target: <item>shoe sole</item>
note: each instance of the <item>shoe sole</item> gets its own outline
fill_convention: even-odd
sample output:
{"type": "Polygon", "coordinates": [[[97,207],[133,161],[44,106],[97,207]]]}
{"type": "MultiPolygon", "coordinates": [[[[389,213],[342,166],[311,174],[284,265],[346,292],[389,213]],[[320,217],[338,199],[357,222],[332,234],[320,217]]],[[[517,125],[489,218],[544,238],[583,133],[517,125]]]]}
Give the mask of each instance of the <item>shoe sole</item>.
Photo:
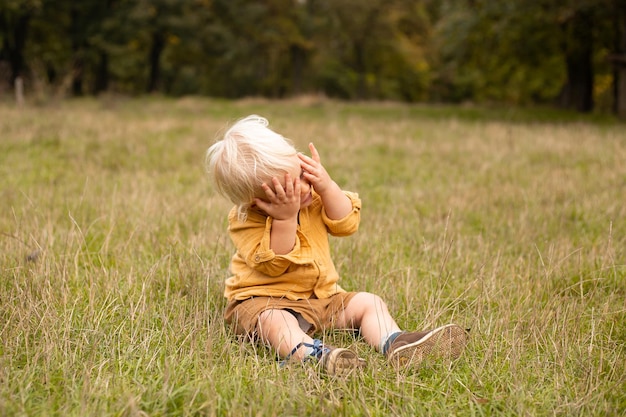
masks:
{"type": "Polygon", "coordinates": [[[327,374],[334,376],[345,376],[351,373],[355,370],[365,366],[365,360],[358,357],[352,350],[340,348],[335,348],[323,357],[323,366],[327,374]]]}
{"type": "Polygon", "coordinates": [[[433,330],[417,341],[400,347],[390,355],[389,360],[395,367],[416,366],[420,364],[426,359],[455,359],[459,357],[467,344],[468,338],[467,331],[455,324],[449,324],[433,330]]]}

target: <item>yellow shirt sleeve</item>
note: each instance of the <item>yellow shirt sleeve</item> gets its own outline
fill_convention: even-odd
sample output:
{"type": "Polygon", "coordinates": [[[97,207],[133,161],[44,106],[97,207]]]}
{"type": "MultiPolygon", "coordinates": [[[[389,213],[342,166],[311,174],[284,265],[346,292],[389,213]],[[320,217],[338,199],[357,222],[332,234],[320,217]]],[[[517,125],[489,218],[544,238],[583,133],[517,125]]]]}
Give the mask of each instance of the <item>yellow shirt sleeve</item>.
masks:
{"type": "Polygon", "coordinates": [[[351,201],[352,205],[352,212],[340,220],[329,219],[324,210],[322,210],[322,218],[330,234],[334,236],[347,236],[355,233],[358,229],[360,222],[360,217],[361,201],[357,193],[344,191],[344,195],[345,193],[351,201]]]}

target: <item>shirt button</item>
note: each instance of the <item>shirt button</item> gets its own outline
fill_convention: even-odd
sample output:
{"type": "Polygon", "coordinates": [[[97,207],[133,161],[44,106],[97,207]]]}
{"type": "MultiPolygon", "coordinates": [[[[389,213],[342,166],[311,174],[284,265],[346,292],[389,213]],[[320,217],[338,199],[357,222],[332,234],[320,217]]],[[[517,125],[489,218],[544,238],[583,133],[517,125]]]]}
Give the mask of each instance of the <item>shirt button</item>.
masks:
{"type": "Polygon", "coordinates": [[[260,262],[261,259],[259,255],[256,255],[255,257],[255,261],[258,262],[260,262]]]}

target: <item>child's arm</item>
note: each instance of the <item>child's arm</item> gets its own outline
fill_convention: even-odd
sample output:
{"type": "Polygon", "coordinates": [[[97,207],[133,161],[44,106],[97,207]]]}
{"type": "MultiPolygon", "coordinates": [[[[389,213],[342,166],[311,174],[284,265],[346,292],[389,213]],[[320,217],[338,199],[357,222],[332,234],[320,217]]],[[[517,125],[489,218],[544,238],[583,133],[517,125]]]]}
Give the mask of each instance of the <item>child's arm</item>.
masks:
{"type": "Polygon", "coordinates": [[[264,182],[262,186],[266,194],[267,201],[256,198],[255,202],[257,206],[272,218],[272,225],[270,235],[270,248],[277,254],[286,254],[292,251],[296,241],[296,237],[298,213],[300,208],[300,178],[292,180],[290,174],[285,173],[285,188],[276,177],[272,178],[273,189],[264,182]]]}
{"type": "Polygon", "coordinates": [[[327,172],[321,163],[320,157],[313,143],[309,143],[309,148],[311,152],[311,157],[302,154],[298,154],[300,159],[304,177],[312,184],[315,190],[321,197],[326,215],[331,219],[337,220],[346,217],[352,210],[352,204],[350,200],[332,179],[327,172]]]}
{"type": "Polygon", "coordinates": [[[238,219],[237,207],[229,212],[229,222],[228,231],[231,239],[236,248],[236,257],[250,268],[271,277],[277,277],[285,273],[292,264],[303,264],[312,262],[310,257],[303,256],[300,245],[300,238],[296,237],[294,249],[286,254],[277,254],[270,248],[271,234],[274,220],[266,214],[256,210],[251,210],[248,214],[246,221],[242,222],[238,219]]]}

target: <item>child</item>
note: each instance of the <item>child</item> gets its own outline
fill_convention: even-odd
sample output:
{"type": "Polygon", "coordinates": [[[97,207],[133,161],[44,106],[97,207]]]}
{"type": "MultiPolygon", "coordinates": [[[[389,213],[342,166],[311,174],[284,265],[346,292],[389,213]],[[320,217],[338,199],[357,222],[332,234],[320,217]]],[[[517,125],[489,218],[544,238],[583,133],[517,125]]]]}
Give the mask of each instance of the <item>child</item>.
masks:
{"type": "Polygon", "coordinates": [[[393,365],[418,365],[425,356],[457,358],[468,341],[465,329],[453,324],[422,332],[402,332],[391,316],[385,303],[376,295],[365,292],[347,292],[338,284],[339,276],[331,259],[328,235],[347,236],[356,232],[360,221],[361,201],[356,193],[341,190],[326,171],[313,144],[309,144],[311,157],[298,153],[291,142],[268,128],[268,120],[254,115],[237,121],[207,152],[208,170],[219,193],[228,198],[235,204],[229,215],[229,232],[236,249],[225,285],[225,295],[229,302],[225,312],[225,319],[237,334],[259,339],[273,348],[283,358],[294,360],[315,360],[331,375],[344,375],[364,365],[364,360],[348,349],[332,347],[312,337],[326,329],[358,329],[366,342],[385,355],[393,365]]]}

